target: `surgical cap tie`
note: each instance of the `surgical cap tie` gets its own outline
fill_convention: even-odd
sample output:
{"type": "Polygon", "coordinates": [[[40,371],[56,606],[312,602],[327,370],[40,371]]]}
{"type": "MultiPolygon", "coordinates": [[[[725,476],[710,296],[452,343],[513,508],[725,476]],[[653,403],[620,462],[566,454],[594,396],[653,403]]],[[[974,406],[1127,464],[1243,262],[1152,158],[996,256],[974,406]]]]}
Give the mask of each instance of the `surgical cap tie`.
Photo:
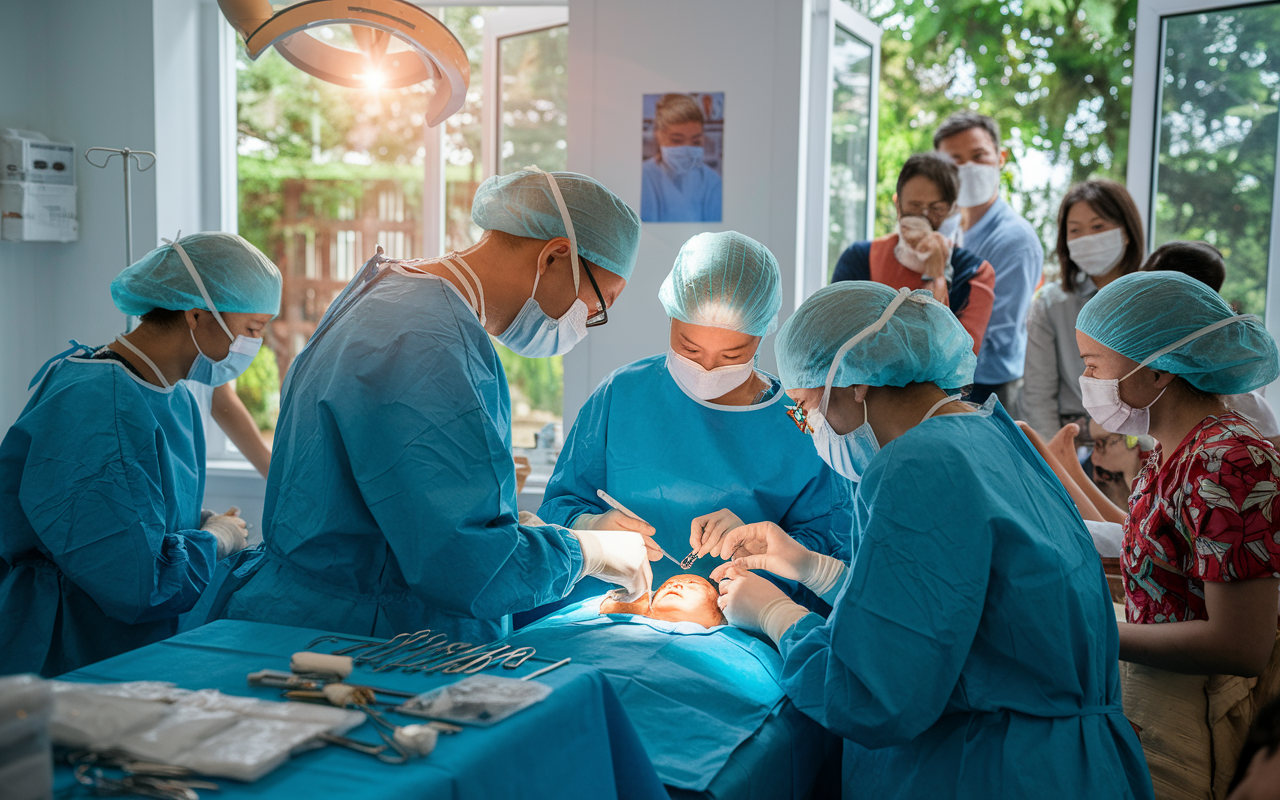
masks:
{"type": "Polygon", "coordinates": [[[556,179],[549,173],[536,166],[530,166],[525,169],[544,175],[548,181],[562,219],[571,247],[571,261],[573,268],[574,289],[576,298],[580,290],[580,269],[577,240],[572,220],[556,179]]]}
{"type": "Polygon", "coordinates": [[[873,323],[857,333],[838,349],[834,357],[825,382],[823,395],[819,407],[819,413],[825,418],[833,382],[839,366],[844,355],[857,344],[883,328],[894,314],[899,306],[910,296],[911,290],[903,287],[888,305],[880,317],[873,323]]]}
{"type": "Polygon", "coordinates": [[[184,249],[178,241],[162,239],[164,243],[172,246],[179,255],[182,262],[191,275],[198,290],[216,320],[230,339],[234,341],[236,337],[230,330],[211,298],[202,279],[184,249]]]}
{"type": "Polygon", "coordinates": [[[1216,322],[1201,328],[1161,349],[1144,359],[1132,370],[1119,380],[1126,379],[1162,356],[1174,351],[1186,344],[1223,327],[1229,324],[1244,320],[1251,319],[1253,315],[1236,315],[1216,322]]]}

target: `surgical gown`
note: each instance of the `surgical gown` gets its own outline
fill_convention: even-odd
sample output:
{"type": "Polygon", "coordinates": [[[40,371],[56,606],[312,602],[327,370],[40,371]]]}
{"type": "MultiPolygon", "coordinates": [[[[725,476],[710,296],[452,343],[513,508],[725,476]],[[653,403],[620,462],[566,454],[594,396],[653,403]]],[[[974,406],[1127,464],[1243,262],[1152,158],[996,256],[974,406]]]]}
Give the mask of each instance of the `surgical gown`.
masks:
{"type": "Polygon", "coordinates": [[[700,163],[693,169],[678,175],[652,158],[642,162],[641,220],[645,222],[720,222],[722,215],[722,178],[704,163],[700,163]]]}
{"type": "Polygon", "coordinates": [[[491,340],[457,290],[439,277],[392,271],[334,302],[346,312],[330,317],[289,370],[275,438],[265,500],[263,548],[232,576],[238,584],[216,617],[288,624],[358,635],[386,636],[429,628],[454,640],[484,642],[503,635],[506,615],[564,597],[580,574],[583,559],[575,536],[561,528],[519,525],[510,437],[510,402],[505,374],[491,340]]]}
{"type": "Polygon", "coordinates": [[[0,445],[0,673],[35,672],[51,677],[168,637],[178,630],[178,616],[191,609],[214,573],[217,546],[214,535],[199,530],[205,473],[205,448],[200,416],[195,400],[182,382],[167,390],[143,382],[118,361],[90,359],[87,351],[53,364],[0,445]]]}
{"type": "MultiPolygon", "coordinates": [[[[720,406],[691,397],[674,379],[665,366],[666,355],[647,357],[617,370],[603,381],[578,414],[549,482],[539,514],[544,521],[570,526],[581,513],[598,514],[610,510],[596,493],[600,488],[655,527],[655,540],[678,561],[690,553],[690,531],[693,518],[726,508],[746,522],[774,521],[809,549],[848,560],[852,521],[852,486],[820,460],[810,440],[786,414],[788,399],[781,391],[762,403],[749,406],[720,406]]],[[[723,561],[708,554],[687,571],[666,559],[652,563],[655,588],[672,575],[689,572],[707,577],[723,561]]],[[[589,578],[572,595],[573,599],[603,593],[608,587],[589,578]]]]}
{"type": "Polygon", "coordinates": [[[1121,710],[1117,627],[1102,568],[1089,535],[1064,489],[995,400],[980,412],[931,418],[890,443],[874,458],[855,496],[854,558],[828,621],[809,613],[781,641],[784,689],[802,711],[845,740],[844,796],[884,798],[956,797],[961,798],[1151,798],[1151,783],[1138,739],[1121,710]]]}

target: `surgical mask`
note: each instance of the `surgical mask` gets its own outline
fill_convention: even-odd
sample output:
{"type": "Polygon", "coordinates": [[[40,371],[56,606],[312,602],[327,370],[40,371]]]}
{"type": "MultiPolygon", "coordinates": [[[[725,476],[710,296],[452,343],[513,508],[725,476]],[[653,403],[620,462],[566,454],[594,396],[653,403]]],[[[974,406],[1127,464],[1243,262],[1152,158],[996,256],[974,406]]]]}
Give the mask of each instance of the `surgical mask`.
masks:
{"type": "Polygon", "coordinates": [[[1147,406],[1135,409],[1119,398],[1119,384],[1160,357],[1192,341],[1233,322],[1248,319],[1249,315],[1237,315],[1202,328],[1149,356],[1128,373],[1119,379],[1100,379],[1081,375],[1079,379],[1083,406],[1095,423],[1109,433],[1137,436],[1147,435],[1149,431],[1150,409],[1164,394],[1168,386],[1147,406]]]}
{"type": "Polygon", "coordinates": [[[700,400],[709,401],[723,396],[746,382],[754,372],[754,359],[741,364],[732,364],[707,370],[696,362],[669,349],[666,361],[667,368],[675,380],[689,393],[700,400]]]}
{"type": "Polygon", "coordinates": [[[1123,229],[1119,227],[1100,233],[1083,236],[1068,240],[1067,245],[1070,259],[1089,276],[1094,277],[1106,274],[1118,264],[1124,253],[1126,246],[1123,229]]]}
{"type": "Polygon", "coordinates": [[[203,353],[194,337],[194,330],[189,331],[198,354],[188,371],[187,380],[216,387],[235,379],[245,372],[259,352],[262,342],[261,338],[232,334],[224,319],[210,297],[203,281],[179,241],[168,242],[175,250],[188,270],[214,318],[232,342],[227,356],[220,360],[215,361],[203,353]]]}
{"type": "Polygon", "coordinates": [[[1000,170],[998,166],[969,162],[958,167],[960,183],[957,202],[960,207],[973,207],[980,206],[992,200],[999,184],[1000,170]]]}
{"type": "MultiPolygon", "coordinates": [[[[570,351],[575,345],[586,337],[589,311],[585,303],[578,297],[561,318],[551,318],[534,299],[541,272],[535,278],[533,292],[510,325],[496,339],[521,356],[540,358],[562,355],[570,351]]],[[[556,180],[551,174],[543,172],[548,180],[564,224],[570,244],[575,296],[579,293],[581,270],[574,227],[556,180]]]]}
{"type": "Polygon", "coordinates": [[[704,161],[704,148],[700,146],[679,146],[667,147],[661,147],[662,161],[671,171],[677,174],[681,174],[694,169],[704,161]]]}

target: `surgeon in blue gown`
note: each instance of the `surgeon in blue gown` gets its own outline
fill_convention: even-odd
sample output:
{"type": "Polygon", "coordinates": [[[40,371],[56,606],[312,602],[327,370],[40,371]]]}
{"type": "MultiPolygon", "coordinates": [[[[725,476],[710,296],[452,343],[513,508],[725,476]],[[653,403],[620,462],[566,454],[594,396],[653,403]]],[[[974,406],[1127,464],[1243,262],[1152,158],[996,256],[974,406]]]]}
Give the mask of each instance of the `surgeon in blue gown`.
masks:
{"type": "MultiPolygon", "coordinates": [[[[670,319],[668,352],[625,365],[605,378],[581,410],[558,459],[538,515],[547,521],[577,528],[637,530],[647,536],[655,581],[690,572],[707,577],[720,562],[717,541],[744,520],[778,522],[814,552],[847,557],[851,525],[851,487],[846,480],[826,468],[789,414],[779,380],[754,366],[762,338],[774,330],[782,300],[780,271],[774,256],[760,243],[738,232],[698,233],[684,244],[658,295],[670,319]],[[644,521],[640,522],[606,505],[596,492],[603,490],[644,521]],[[660,555],[663,549],[679,560],[692,554],[700,557],[689,570],[660,555]]],[[[572,598],[601,594],[606,587],[585,580],[572,598]]]]}
{"type": "Polygon", "coordinates": [[[194,234],[154,250],[123,271],[111,284],[112,298],[123,313],[142,317],[141,325],[102,348],[77,345],[49,362],[33,382],[34,393],[0,445],[0,673],[36,672],[50,677],[167,637],[178,631],[178,617],[193,608],[212,576],[217,560],[245,547],[245,523],[235,514],[201,514],[205,475],[205,447],[201,416],[187,382],[221,385],[247,368],[261,345],[263,331],[280,306],[281,274],[258,250],[238,236],[217,232],[194,234]]]}
{"type": "Polygon", "coordinates": [[[439,259],[406,263],[375,257],[335,301],[287,375],[267,486],[263,548],[248,555],[229,581],[229,599],[212,605],[213,616],[289,624],[359,635],[386,636],[429,628],[454,640],[489,641],[509,630],[509,614],[561,599],[583,575],[599,576],[634,598],[649,590],[652,578],[638,533],[573,532],[533,520],[522,525],[516,506],[515,469],[511,453],[511,410],[506,377],[490,336],[526,357],[562,355],[608,317],[608,309],[632,274],[641,226],[634,212],[604,186],[583,175],[529,169],[487,180],[476,193],[471,218],[485,233],[473,248],[439,259]]]}
{"type": "Polygon", "coordinates": [[[1141,747],[1120,706],[1117,626],[1104,575],[1089,534],[1063,487],[994,397],[980,409],[959,401],[956,389],[973,381],[972,341],[955,318],[926,292],[909,293],[866,282],[834,284],[813,294],[779,332],[777,351],[784,386],[806,412],[819,454],[834,470],[861,475],[854,506],[854,554],[849,567],[809,551],[772,523],[741,526],[725,536],[724,549],[743,555],[714,573],[721,582],[721,605],[730,624],[762,631],[776,642],[784,659],[783,687],[799,709],[845,740],[844,796],[887,798],[1151,798],[1152,788],[1141,747]],[[751,569],[763,569],[801,581],[833,602],[828,620],[795,604],[751,569]]]}

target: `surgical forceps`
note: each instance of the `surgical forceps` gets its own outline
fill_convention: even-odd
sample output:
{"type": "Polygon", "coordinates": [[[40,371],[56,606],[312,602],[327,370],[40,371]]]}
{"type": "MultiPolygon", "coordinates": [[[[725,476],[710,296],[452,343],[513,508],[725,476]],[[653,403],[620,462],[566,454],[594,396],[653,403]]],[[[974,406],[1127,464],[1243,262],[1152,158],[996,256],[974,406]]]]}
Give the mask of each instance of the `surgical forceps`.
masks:
{"type": "Polygon", "coordinates": [[[447,646],[448,640],[447,635],[443,633],[438,633],[429,636],[424,644],[416,644],[424,636],[416,636],[402,643],[395,652],[400,656],[396,661],[387,661],[391,654],[386,654],[380,657],[378,663],[372,667],[373,671],[378,672],[405,666],[416,656],[443,646],[447,646]]]}

